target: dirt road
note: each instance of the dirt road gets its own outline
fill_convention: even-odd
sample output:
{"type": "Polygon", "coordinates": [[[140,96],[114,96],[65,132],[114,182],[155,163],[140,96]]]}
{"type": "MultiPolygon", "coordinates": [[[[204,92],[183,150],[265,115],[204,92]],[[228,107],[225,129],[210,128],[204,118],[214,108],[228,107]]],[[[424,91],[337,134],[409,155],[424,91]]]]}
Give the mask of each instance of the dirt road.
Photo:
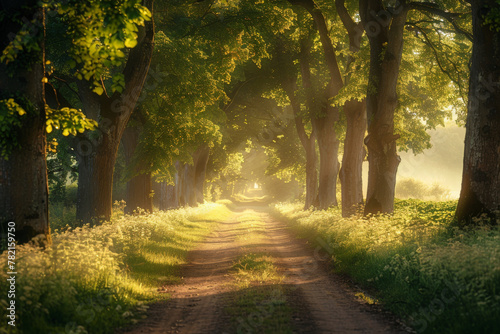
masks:
{"type": "Polygon", "coordinates": [[[187,264],[183,269],[183,283],[168,287],[172,297],[168,302],[152,306],[147,320],[128,333],[145,333],[260,333],[259,326],[240,326],[236,330],[225,310],[234,288],[230,269],[234,261],[243,251],[238,239],[247,231],[241,227],[239,219],[242,215],[248,214],[257,215],[265,224],[265,241],[245,246],[245,252],[264,252],[272,256],[279,271],[285,277],[282,283],[288,287],[286,299],[293,311],[293,332],[300,333],[405,333],[392,318],[375,310],[354,296],[359,291],[345,280],[329,272],[325,261],[330,251],[327,245],[313,249],[303,240],[297,239],[289,232],[284,224],[273,219],[268,215],[266,207],[245,205],[238,208],[230,219],[224,222],[195,250],[190,253],[187,264]]]}

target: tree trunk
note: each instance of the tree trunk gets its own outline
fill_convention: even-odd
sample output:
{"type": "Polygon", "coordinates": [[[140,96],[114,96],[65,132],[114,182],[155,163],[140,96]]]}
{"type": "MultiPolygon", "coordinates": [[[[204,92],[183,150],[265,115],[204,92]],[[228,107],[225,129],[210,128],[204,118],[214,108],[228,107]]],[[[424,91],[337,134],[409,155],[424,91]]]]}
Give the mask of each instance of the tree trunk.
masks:
{"type": "MultiPolygon", "coordinates": [[[[316,111],[311,102],[309,106],[311,117],[316,133],[320,155],[319,187],[318,190],[318,205],[320,209],[327,209],[328,207],[338,205],[336,197],[336,183],[339,171],[338,154],[338,148],[339,144],[334,127],[339,117],[339,113],[338,108],[329,106],[329,99],[337,95],[344,84],[337,61],[334,48],[331,40],[323,13],[313,0],[289,0],[290,3],[302,6],[309,12],[315,23],[319,33],[326,64],[330,75],[330,81],[327,86],[324,93],[321,114],[314,114],[316,111]]],[[[312,92],[311,84],[306,81],[310,81],[310,72],[308,63],[305,70],[304,65],[308,62],[308,49],[304,47],[304,43],[301,44],[301,58],[307,61],[301,61],[301,71],[303,80],[306,90],[312,92]]]]}
{"type": "MultiPolygon", "coordinates": [[[[34,22],[30,31],[39,43],[41,51],[33,53],[35,58],[25,60],[35,62],[30,68],[16,71],[12,76],[8,74],[8,65],[0,64],[0,99],[12,98],[29,112],[22,118],[22,126],[18,133],[18,141],[20,147],[14,148],[8,159],[0,158],[0,220],[1,232],[7,236],[7,227],[12,227],[7,223],[14,222],[16,239],[17,243],[26,243],[36,236],[41,236],[50,243],[50,231],[48,217],[48,184],[46,158],[46,149],[44,84],[41,82],[45,72],[44,38],[45,28],[45,12],[38,6],[36,1],[19,1],[14,3],[2,3],[0,9],[8,16],[16,12],[21,17],[28,17],[34,22]],[[32,109],[16,97],[21,95],[32,104],[32,109]]],[[[19,31],[22,27],[18,20],[3,19],[1,28],[0,49],[4,50],[10,41],[11,34],[19,31]]]]}
{"type": "Polygon", "coordinates": [[[463,175],[461,192],[456,213],[456,219],[461,226],[476,224],[473,218],[485,214],[494,219],[499,217],[500,203],[500,86],[500,32],[484,22],[485,16],[499,10],[500,6],[496,0],[480,0],[472,2],[473,28],[473,46],[469,93],[469,102],[466,129],[463,175]]]}
{"type": "Polygon", "coordinates": [[[318,195],[318,205],[319,209],[324,210],[332,206],[337,206],[336,189],[338,175],[340,166],[338,160],[338,155],[339,141],[337,140],[334,125],[337,120],[338,113],[330,112],[327,116],[314,120],[316,127],[316,133],[320,156],[319,180],[318,195]]]}
{"type": "Polygon", "coordinates": [[[186,164],[182,164],[178,162],[176,164],[177,173],[178,177],[177,181],[175,185],[175,196],[177,200],[177,203],[179,207],[183,207],[187,205],[186,195],[185,178],[186,164]]]}
{"type": "MultiPolygon", "coordinates": [[[[365,100],[359,101],[353,99],[348,101],[344,104],[343,109],[347,121],[346,136],[344,142],[344,151],[342,161],[342,166],[340,173],[342,204],[342,211],[343,217],[347,217],[355,213],[358,206],[363,204],[362,173],[362,166],[365,154],[363,142],[366,130],[366,104],[365,100]]],[[[363,26],[361,22],[356,23],[352,18],[345,6],[345,0],[335,0],[335,4],[337,12],[344,26],[348,33],[350,51],[355,52],[359,52],[363,33],[363,26]]],[[[352,67],[356,65],[354,56],[349,56],[347,61],[344,81],[347,86],[351,76],[352,67]]]]}
{"type": "Polygon", "coordinates": [[[176,196],[176,186],[172,185],[167,185],[166,188],[166,209],[174,209],[179,207],[179,202],[177,197],[176,196]]]}
{"type": "Polygon", "coordinates": [[[306,189],[304,210],[306,210],[314,205],[317,195],[318,185],[317,166],[316,141],[314,131],[309,135],[306,133],[300,108],[300,103],[295,93],[296,89],[296,83],[294,80],[284,79],[281,84],[288,97],[294,114],[296,130],[301,143],[306,153],[306,189]]]}
{"type": "Polygon", "coordinates": [[[153,208],[151,173],[142,173],[143,170],[147,170],[147,166],[145,166],[143,161],[135,161],[134,156],[138,145],[141,130],[140,126],[126,128],[122,138],[122,143],[124,148],[125,156],[127,164],[127,168],[131,168],[134,175],[127,183],[125,214],[131,214],[138,209],[139,209],[152,213],[153,208]]]}
{"type": "Polygon", "coordinates": [[[196,198],[195,175],[195,167],[197,156],[193,157],[193,164],[185,164],[184,177],[184,181],[183,183],[184,189],[185,205],[187,206],[194,207],[198,205],[196,198]]]}
{"type": "Polygon", "coordinates": [[[304,209],[306,210],[313,206],[317,197],[318,185],[317,161],[317,157],[314,137],[307,139],[303,146],[306,152],[306,189],[305,202],[304,209]]]}
{"type": "Polygon", "coordinates": [[[77,210],[76,213],[77,219],[83,223],[97,223],[105,220],[109,220],[111,216],[112,200],[113,173],[119,144],[109,134],[103,134],[101,143],[98,146],[94,147],[95,151],[85,155],[77,154],[78,166],[77,210]]]}
{"type": "Polygon", "coordinates": [[[147,173],[148,174],[140,174],[132,178],[127,184],[127,192],[125,212],[127,214],[131,214],[139,209],[151,213],[153,212],[152,199],[152,187],[151,174],[147,173]]]}
{"type": "Polygon", "coordinates": [[[368,149],[369,172],[367,197],[365,209],[365,214],[392,213],[394,208],[394,199],[396,179],[396,175],[400,159],[396,152],[396,141],[399,136],[394,134],[394,115],[397,105],[397,96],[396,89],[403,46],[403,33],[408,9],[404,4],[400,4],[390,12],[385,10],[381,1],[360,0],[360,15],[370,43],[370,67],[367,97],[367,110],[368,132],[365,142],[368,149]]]}
{"type": "MultiPolygon", "coordinates": [[[[29,120],[23,120],[23,125],[19,133],[19,141],[20,147],[15,149],[7,160],[0,158],[0,213],[2,228],[2,232],[6,234],[8,222],[14,222],[16,239],[19,244],[29,242],[33,237],[41,235],[50,242],[50,233],[48,217],[48,186],[46,156],[45,123],[44,110],[39,104],[38,109],[39,115],[31,116],[29,120]]],[[[39,78],[41,83],[41,75],[39,78]]]]}
{"type": "MultiPolygon", "coordinates": [[[[100,220],[109,220],[112,212],[112,198],[113,170],[121,138],[136,104],[147,76],[153,51],[154,35],[154,26],[153,21],[145,22],[145,27],[139,30],[138,45],[131,50],[123,72],[125,77],[125,88],[122,93],[115,93],[109,97],[105,95],[99,96],[93,93],[85,94],[91,98],[82,99],[84,112],[88,115],[99,114],[100,118],[98,130],[91,134],[79,138],[76,142],[77,159],[79,163],[78,196],[77,205],[77,219],[89,223],[94,217],[100,220]]],[[[152,0],[147,0],[145,5],[152,11],[152,0]]],[[[85,92],[85,88],[79,91],[85,92]]]]}
{"type": "Polygon", "coordinates": [[[365,101],[360,102],[356,100],[350,100],[344,104],[344,112],[346,116],[347,124],[346,137],[344,143],[344,151],[342,161],[342,167],[340,171],[341,190],[342,198],[342,213],[343,217],[348,217],[355,213],[358,206],[363,204],[362,173],[362,168],[365,152],[363,144],[366,128],[366,120],[365,101]]]}
{"type": "Polygon", "coordinates": [[[195,191],[196,199],[197,203],[204,203],[205,199],[204,198],[204,188],[205,182],[206,172],[210,151],[208,146],[204,145],[198,149],[199,153],[195,167],[195,191]]]}

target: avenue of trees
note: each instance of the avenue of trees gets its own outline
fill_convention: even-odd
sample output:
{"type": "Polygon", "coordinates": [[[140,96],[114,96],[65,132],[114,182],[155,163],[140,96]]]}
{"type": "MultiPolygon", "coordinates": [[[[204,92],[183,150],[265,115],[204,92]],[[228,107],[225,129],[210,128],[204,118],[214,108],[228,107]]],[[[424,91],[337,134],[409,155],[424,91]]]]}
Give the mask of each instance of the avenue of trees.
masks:
{"type": "Polygon", "coordinates": [[[251,175],[271,192],[278,189],[293,195],[303,185],[304,208],[326,209],[341,204],[343,216],[351,216],[361,207],[365,215],[393,212],[400,149],[417,154],[430,147],[429,131],[454,114],[466,128],[462,188],[455,218],[459,227],[473,224],[483,213],[496,220],[500,205],[500,2],[496,0],[463,1],[301,0],[259,1],[67,0],[21,1],[0,3],[0,218],[2,226],[15,221],[19,243],[41,235],[50,240],[49,192],[63,196],[68,179],[77,181],[76,220],[96,224],[112,217],[113,186],[117,181],[118,162],[123,165],[118,177],[127,183],[125,192],[126,212],[162,210],[195,205],[216,197],[229,197],[248,183],[241,175],[251,175]],[[362,166],[366,159],[369,165],[367,198],[363,198],[362,166]]]}

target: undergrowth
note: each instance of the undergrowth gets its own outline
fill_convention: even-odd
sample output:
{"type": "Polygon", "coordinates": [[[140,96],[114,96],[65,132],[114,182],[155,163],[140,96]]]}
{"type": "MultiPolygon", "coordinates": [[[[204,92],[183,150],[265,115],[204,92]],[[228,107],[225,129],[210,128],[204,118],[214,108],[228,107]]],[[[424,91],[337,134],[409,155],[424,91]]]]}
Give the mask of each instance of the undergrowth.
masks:
{"type": "MultiPolygon", "coordinates": [[[[16,327],[8,326],[6,321],[7,295],[0,296],[2,324],[0,333],[87,333],[96,334],[113,332],[116,327],[137,321],[145,316],[147,303],[169,297],[156,291],[160,285],[179,281],[179,266],[184,263],[186,253],[215,227],[217,221],[225,220],[231,212],[225,204],[203,204],[199,207],[157,212],[147,215],[114,217],[111,221],[95,227],[84,226],[77,228],[67,227],[52,234],[53,244],[44,250],[33,245],[21,245],[16,247],[16,327]]],[[[7,255],[0,256],[0,291],[7,291],[7,255]]]]}
{"type": "Polygon", "coordinates": [[[456,201],[440,202],[427,202],[416,200],[396,201],[395,214],[374,216],[368,219],[359,215],[343,219],[339,208],[333,208],[326,211],[303,211],[301,203],[283,203],[274,206],[273,214],[289,222],[297,235],[305,237],[329,251],[334,270],[347,274],[366,287],[374,290],[379,301],[402,318],[419,333],[492,333],[496,331],[500,314],[500,228],[481,224],[476,228],[465,231],[454,228],[451,224],[456,206],[456,201]]]}

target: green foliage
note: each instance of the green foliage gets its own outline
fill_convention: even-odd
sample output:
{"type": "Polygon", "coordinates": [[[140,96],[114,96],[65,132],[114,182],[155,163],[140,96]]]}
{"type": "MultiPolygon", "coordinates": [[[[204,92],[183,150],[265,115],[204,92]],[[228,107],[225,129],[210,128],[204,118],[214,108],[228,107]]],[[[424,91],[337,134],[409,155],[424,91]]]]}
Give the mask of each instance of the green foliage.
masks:
{"type": "MultiPolygon", "coordinates": [[[[108,73],[109,68],[122,65],[126,57],[125,49],[137,46],[138,28],[146,21],[151,19],[151,13],[146,7],[142,6],[140,0],[122,0],[118,1],[106,0],[98,0],[77,1],[73,0],[55,4],[55,9],[67,27],[66,32],[71,39],[72,44],[69,50],[72,59],[69,63],[70,67],[76,68],[76,76],[79,80],[84,79],[91,82],[95,92],[100,95],[104,92],[101,81],[108,73]]],[[[112,91],[122,92],[124,85],[123,73],[115,73],[113,77],[112,91]]]]}
{"type": "MultiPolygon", "coordinates": [[[[129,323],[134,323],[144,316],[147,307],[145,303],[166,298],[156,292],[158,285],[180,280],[179,265],[184,262],[187,251],[212,230],[215,221],[224,220],[230,211],[222,204],[207,204],[195,209],[183,209],[140,216],[123,216],[98,227],[91,228],[87,225],[76,229],[67,228],[63,231],[54,231],[52,245],[44,250],[31,245],[17,245],[16,250],[16,267],[19,273],[16,280],[16,306],[16,327],[0,328],[1,333],[59,333],[63,332],[82,333],[111,333],[116,327],[129,323]]],[[[0,287],[3,292],[8,290],[7,271],[2,269],[0,287]]],[[[0,268],[7,268],[7,256],[3,253],[0,259],[0,268]]],[[[5,319],[6,301],[3,295],[0,299],[2,307],[1,316],[5,319]]]]}
{"type": "Polygon", "coordinates": [[[491,8],[486,8],[487,12],[488,11],[486,15],[484,15],[483,20],[484,20],[484,24],[489,26],[492,31],[500,32],[500,1],[496,0],[496,1],[495,5],[491,8]]]}
{"type": "Polygon", "coordinates": [[[46,114],[47,118],[46,125],[46,129],[47,133],[51,133],[54,129],[62,131],[62,135],[65,136],[71,135],[75,136],[79,133],[82,133],[86,130],[94,130],[97,126],[97,122],[94,120],[86,118],[82,111],[72,108],[53,109],[46,105],[46,114]]]}
{"type": "Polygon", "coordinates": [[[0,62],[7,64],[14,65],[8,70],[10,74],[14,74],[15,69],[18,69],[23,66],[23,69],[29,68],[29,64],[35,60],[39,60],[32,55],[41,51],[39,42],[40,38],[41,25],[39,21],[39,17],[35,17],[30,21],[20,22],[19,17],[8,17],[3,13],[0,12],[0,17],[3,21],[9,19],[15,22],[20,23],[21,27],[15,36],[5,48],[0,56],[0,62]]]}
{"type": "Polygon", "coordinates": [[[6,160],[14,148],[19,147],[18,137],[18,133],[22,126],[22,116],[28,112],[12,98],[0,100],[0,145],[1,149],[0,156],[6,160]]]}
{"type": "MultiPolygon", "coordinates": [[[[72,227],[76,227],[76,205],[67,205],[63,202],[57,202],[51,199],[53,201],[49,205],[49,218],[51,230],[61,230],[70,226],[72,227]]],[[[53,199],[54,190],[49,194],[53,199]]]]}
{"type": "Polygon", "coordinates": [[[281,218],[285,218],[300,235],[305,236],[331,254],[331,262],[336,271],[347,273],[361,284],[377,290],[376,296],[384,305],[403,318],[418,332],[447,333],[494,332],[496,328],[500,297],[498,293],[500,279],[500,228],[480,225],[479,229],[464,231],[450,227],[456,207],[456,201],[442,202],[425,202],[417,200],[396,201],[394,214],[365,218],[360,215],[342,219],[340,209],[335,208],[325,211],[301,211],[302,204],[280,204],[275,207],[275,213],[281,218]]]}

